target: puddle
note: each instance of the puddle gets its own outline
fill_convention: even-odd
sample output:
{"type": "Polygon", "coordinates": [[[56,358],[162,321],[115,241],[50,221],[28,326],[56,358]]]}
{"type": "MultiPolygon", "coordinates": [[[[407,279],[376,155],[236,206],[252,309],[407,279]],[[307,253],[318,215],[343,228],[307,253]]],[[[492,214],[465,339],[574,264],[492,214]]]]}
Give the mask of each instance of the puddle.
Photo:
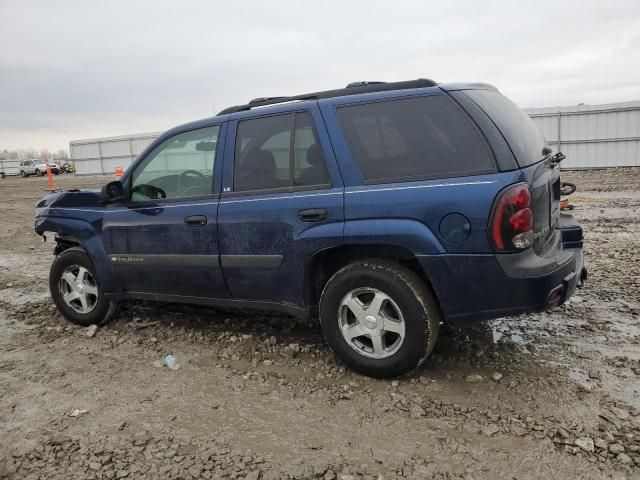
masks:
{"type": "Polygon", "coordinates": [[[521,334],[517,332],[514,332],[510,329],[501,326],[497,327],[493,326],[491,330],[493,342],[497,344],[501,341],[504,342],[510,342],[519,345],[526,345],[530,341],[525,340],[521,334]]]}

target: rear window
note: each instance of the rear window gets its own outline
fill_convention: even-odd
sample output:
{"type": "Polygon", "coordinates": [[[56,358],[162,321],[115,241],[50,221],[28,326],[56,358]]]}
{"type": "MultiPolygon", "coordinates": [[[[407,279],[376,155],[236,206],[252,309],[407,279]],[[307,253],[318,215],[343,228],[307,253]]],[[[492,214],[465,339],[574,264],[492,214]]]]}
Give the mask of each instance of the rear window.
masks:
{"type": "Polygon", "coordinates": [[[448,98],[438,95],[345,106],[337,108],[337,115],[344,131],[350,149],[366,183],[404,181],[461,176],[494,172],[495,168],[492,156],[484,140],[469,119],[448,98]]]}
{"type": "Polygon", "coordinates": [[[538,162],[543,159],[542,149],[547,145],[543,135],[533,121],[509,99],[498,92],[486,90],[466,90],[465,93],[489,115],[503,135],[511,148],[521,168],[538,162]]]}

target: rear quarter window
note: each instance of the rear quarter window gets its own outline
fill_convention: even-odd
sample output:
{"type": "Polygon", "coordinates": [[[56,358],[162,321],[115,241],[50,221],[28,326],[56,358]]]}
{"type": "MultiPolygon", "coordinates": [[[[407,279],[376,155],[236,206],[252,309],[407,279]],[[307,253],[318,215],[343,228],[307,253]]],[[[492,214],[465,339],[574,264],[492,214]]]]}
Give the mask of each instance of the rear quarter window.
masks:
{"type": "Polygon", "coordinates": [[[467,115],[443,95],[430,96],[407,98],[338,107],[337,114],[351,152],[365,182],[370,183],[393,182],[462,176],[496,172],[493,156],[484,139],[467,115]]]}
{"type": "Polygon", "coordinates": [[[547,144],[543,135],[531,118],[527,115],[509,99],[497,91],[485,90],[467,90],[463,92],[474,101],[491,118],[507,141],[521,169],[543,160],[542,150],[547,144]]]}

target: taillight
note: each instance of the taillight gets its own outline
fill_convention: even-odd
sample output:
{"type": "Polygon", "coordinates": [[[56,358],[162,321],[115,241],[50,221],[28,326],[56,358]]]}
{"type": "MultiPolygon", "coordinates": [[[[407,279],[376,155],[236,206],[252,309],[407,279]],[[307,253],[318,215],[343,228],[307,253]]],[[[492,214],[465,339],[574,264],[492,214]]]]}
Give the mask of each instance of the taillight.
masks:
{"type": "Polygon", "coordinates": [[[490,238],[495,249],[505,251],[516,249],[519,250],[529,248],[533,243],[533,214],[531,208],[531,195],[527,184],[517,184],[503,191],[498,198],[494,207],[490,227],[490,238]]]}

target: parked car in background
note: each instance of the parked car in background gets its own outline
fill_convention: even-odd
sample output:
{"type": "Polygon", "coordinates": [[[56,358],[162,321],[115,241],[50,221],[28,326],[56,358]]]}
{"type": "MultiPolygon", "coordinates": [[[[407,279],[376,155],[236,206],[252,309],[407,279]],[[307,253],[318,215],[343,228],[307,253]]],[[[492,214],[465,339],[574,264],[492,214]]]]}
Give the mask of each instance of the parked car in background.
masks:
{"type": "Polygon", "coordinates": [[[37,202],[35,228],[37,233],[56,232],[55,258],[50,273],[50,290],[54,303],[66,318],[81,325],[100,324],[115,313],[118,300],[139,299],[279,310],[301,316],[318,315],[326,342],[351,369],[375,377],[395,377],[422,365],[435,346],[441,321],[458,327],[493,318],[542,311],[565,302],[586,277],[582,251],[582,229],[571,216],[560,212],[560,152],[553,152],[531,119],[495,88],[485,84],[440,84],[423,79],[408,82],[350,84],[347,88],[287,97],[262,98],[224,110],[217,116],[176,127],[157,138],[126,171],[121,180],[108,183],[101,192],[85,190],[54,193],[37,202]]]}
{"type": "Polygon", "coordinates": [[[75,166],[73,162],[69,161],[65,161],[60,167],[60,172],[66,174],[71,173],[75,173],[75,166]]]}
{"type": "MultiPolygon", "coordinates": [[[[46,174],[47,170],[46,162],[41,159],[33,159],[21,161],[20,166],[20,174],[22,177],[26,177],[30,175],[42,176],[42,175],[46,174]]],[[[60,170],[57,164],[53,162],[49,162],[49,167],[52,173],[56,175],[60,174],[60,170]]]]}

